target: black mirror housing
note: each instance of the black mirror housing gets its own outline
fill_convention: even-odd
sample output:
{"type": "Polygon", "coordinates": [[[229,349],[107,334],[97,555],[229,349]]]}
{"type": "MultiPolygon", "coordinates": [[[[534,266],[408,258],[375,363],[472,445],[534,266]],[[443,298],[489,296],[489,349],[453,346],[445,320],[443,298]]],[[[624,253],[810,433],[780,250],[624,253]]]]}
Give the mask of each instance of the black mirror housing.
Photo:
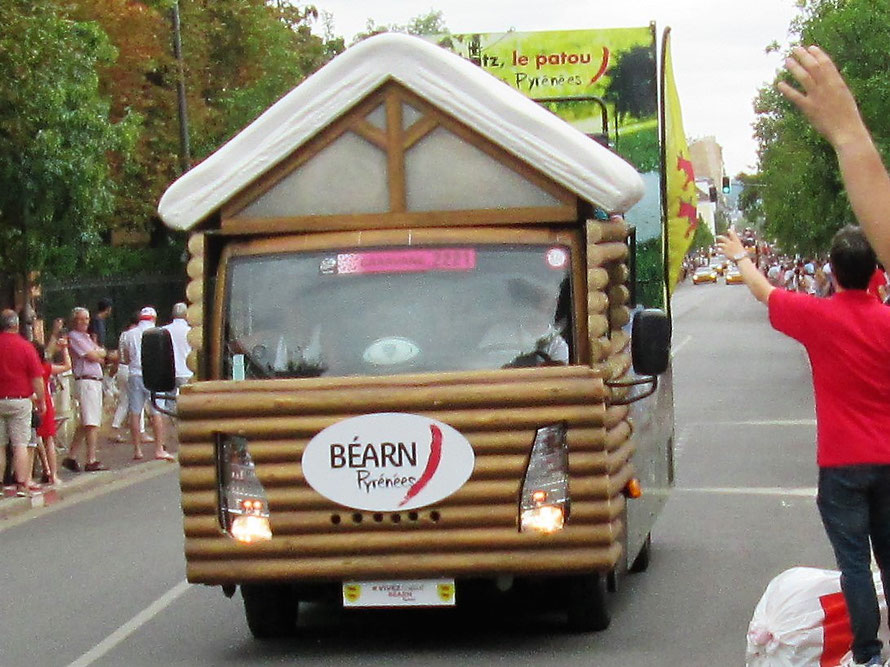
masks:
{"type": "Polygon", "coordinates": [[[142,335],[141,356],[143,379],[146,388],[150,391],[158,393],[171,392],[175,390],[175,365],[172,339],[168,330],[158,327],[145,330],[142,335]]]}
{"type": "Polygon", "coordinates": [[[662,310],[653,308],[639,311],[634,315],[632,327],[632,337],[631,346],[634,371],[638,374],[655,376],[665,372],[669,366],[672,327],[669,316],[662,310]]]}

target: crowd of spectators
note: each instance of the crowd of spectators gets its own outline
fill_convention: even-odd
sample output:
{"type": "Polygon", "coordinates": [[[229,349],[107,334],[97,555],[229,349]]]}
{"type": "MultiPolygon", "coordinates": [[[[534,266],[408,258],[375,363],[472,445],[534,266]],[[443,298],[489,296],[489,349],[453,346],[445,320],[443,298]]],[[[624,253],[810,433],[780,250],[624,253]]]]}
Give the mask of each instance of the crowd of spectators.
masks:
{"type": "MultiPolygon", "coordinates": [[[[57,452],[66,452],[60,466],[74,473],[108,470],[99,459],[99,433],[108,415],[113,415],[111,426],[117,431],[116,442],[132,441],[135,461],[143,458],[142,443],[154,444],[154,459],[169,461],[176,460],[165,448],[164,420],[150,400],[142,380],[141,353],[142,332],[156,325],[157,313],[153,307],[146,306],[133,315],[132,323],[121,335],[116,349],[107,348],[107,320],[113,308],[111,301],[103,298],[92,316],[87,308],[78,306],[73,309],[67,322],[61,318],[54,321],[45,345],[38,342],[29,343],[21,333],[19,317],[14,310],[4,310],[0,319],[0,468],[6,482],[15,484],[16,495],[26,496],[61,483],[58,471],[57,452]],[[58,425],[63,418],[56,414],[53,398],[61,389],[60,379],[70,375],[73,386],[75,430],[67,446],[59,441],[58,425]],[[154,438],[144,433],[145,414],[152,425],[154,438]],[[35,481],[35,463],[39,460],[40,482],[35,481]],[[122,430],[126,418],[128,430],[122,430]]],[[[184,362],[191,349],[187,341],[186,304],[178,303],[173,307],[171,323],[165,326],[173,340],[177,387],[188,381],[192,375],[184,362]]]]}
{"type": "MultiPolygon", "coordinates": [[[[788,259],[779,257],[761,263],[759,267],[765,274],[771,285],[795,292],[809,294],[820,297],[829,297],[835,293],[835,284],[832,278],[832,270],[827,258],[788,259]]],[[[868,291],[885,304],[890,302],[890,280],[883,266],[879,263],[870,282],[868,291]]]]}
{"type": "MultiPolygon", "coordinates": [[[[832,279],[831,267],[827,256],[802,257],[792,257],[757,251],[751,254],[761,272],[765,274],[770,284],[790,291],[809,294],[820,297],[829,297],[835,293],[835,284],[832,279]]],[[[681,281],[694,272],[695,268],[726,260],[716,250],[700,249],[690,253],[685,259],[681,276],[681,281]]],[[[885,304],[890,305],[890,276],[883,265],[879,263],[870,283],[868,291],[885,304]]]]}

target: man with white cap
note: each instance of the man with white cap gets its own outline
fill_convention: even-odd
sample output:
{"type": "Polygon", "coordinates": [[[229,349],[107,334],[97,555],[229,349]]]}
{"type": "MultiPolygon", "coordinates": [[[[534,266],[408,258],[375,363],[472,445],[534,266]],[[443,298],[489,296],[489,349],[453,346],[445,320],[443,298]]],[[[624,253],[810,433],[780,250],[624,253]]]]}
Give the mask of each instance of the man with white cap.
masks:
{"type": "MultiPolygon", "coordinates": [[[[141,355],[142,336],[144,331],[155,326],[157,313],[153,307],[147,306],[140,310],[138,325],[121,338],[121,349],[122,361],[129,366],[128,386],[129,414],[129,425],[134,448],[134,459],[143,459],[142,436],[140,430],[139,417],[150,397],[150,393],[144,386],[141,355]]],[[[151,405],[150,410],[152,425],[155,435],[155,459],[171,461],[176,459],[164,449],[164,424],[160,413],[151,405]]]]}

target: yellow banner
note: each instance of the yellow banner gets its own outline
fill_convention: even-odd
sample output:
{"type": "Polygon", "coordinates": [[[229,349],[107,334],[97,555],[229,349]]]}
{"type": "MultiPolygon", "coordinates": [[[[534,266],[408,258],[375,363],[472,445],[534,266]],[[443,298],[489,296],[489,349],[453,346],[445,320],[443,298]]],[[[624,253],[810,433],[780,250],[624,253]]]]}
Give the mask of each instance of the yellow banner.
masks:
{"type": "Polygon", "coordinates": [[[664,32],[662,55],[662,83],[663,107],[665,116],[663,149],[664,153],[665,203],[668,251],[668,288],[672,295],[679,277],[683,259],[691,244],[698,223],[697,210],[698,199],[693,168],[683,126],[681,109],[672,67],[670,44],[670,28],[664,32]]]}

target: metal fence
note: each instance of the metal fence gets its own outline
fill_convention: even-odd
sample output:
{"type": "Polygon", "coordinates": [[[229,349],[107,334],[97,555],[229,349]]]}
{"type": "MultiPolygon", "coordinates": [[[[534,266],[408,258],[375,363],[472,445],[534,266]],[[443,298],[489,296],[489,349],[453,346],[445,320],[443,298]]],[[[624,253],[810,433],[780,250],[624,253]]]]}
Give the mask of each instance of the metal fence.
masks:
{"type": "Polygon", "coordinates": [[[44,320],[48,332],[55,318],[62,317],[67,319],[73,306],[84,306],[94,314],[99,300],[105,298],[113,301],[113,310],[107,321],[106,345],[110,348],[116,348],[119,335],[133,314],[143,307],[150,305],[158,311],[158,324],[169,322],[171,309],[176,302],[185,301],[185,290],[188,279],[183,270],[182,275],[151,275],[99,278],[77,281],[44,281],[41,287],[41,296],[36,305],[37,315],[44,320]]]}

